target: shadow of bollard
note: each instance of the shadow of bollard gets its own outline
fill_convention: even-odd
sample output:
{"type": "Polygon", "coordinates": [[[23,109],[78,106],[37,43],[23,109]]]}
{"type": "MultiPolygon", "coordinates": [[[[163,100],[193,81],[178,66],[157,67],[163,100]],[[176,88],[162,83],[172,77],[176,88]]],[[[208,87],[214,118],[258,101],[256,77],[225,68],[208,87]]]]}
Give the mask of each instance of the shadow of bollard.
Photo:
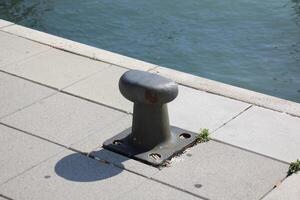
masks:
{"type": "Polygon", "coordinates": [[[105,179],[110,178],[119,174],[124,170],[106,163],[102,163],[98,161],[78,153],[74,153],[65,157],[58,161],[55,167],[55,171],[57,175],[67,180],[78,182],[90,182],[97,181],[105,179]]]}

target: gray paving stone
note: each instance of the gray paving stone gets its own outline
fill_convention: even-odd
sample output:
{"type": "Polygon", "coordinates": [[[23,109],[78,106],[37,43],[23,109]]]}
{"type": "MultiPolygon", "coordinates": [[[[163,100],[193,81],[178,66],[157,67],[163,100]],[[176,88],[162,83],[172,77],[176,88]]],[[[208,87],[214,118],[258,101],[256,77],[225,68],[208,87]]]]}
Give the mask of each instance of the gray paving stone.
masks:
{"type": "Polygon", "coordinates": [[[201,129],[206,128],[210,129],[211,131],[217,128],[225,123],[248,107],[250,105],[245,103],[223,97],[211,94],[182,86],[179,86],[179,94],[177,98],[169,104],[170,122],[173,125],[192,131],[197,132],[201,129]]]}
{"type": "Polygon", "coordinates": [[[280,162],[227,145],[212,141],[200,144],[194,147],[184,154],[175,163],[176,159],[171,163],[171,167],[165,168],[158,173],[154,175],[154,178],[166,183],[207,198],[216,200],[219,199],[225,200],[226,199],[231,200],[238,199],[248,200],[258,199],[268,192],[272,187],[286,176],[288,165],[280,162]]]}
{"type": "Polygon", "coordinates": [[[84,100],[65,94],[56,94],[33,105],[11,115],[1,119],[2,122],[42,137],[67,146],[79,141],[90,134],[97,132],[104,131],[106,126],[117,121],[125,115],[125,114],[84,100]]]}
{"type": "Polygon", "coordinates": [[[294,161],[298,158],[300,158],[300,118],[291,116],[286,114],[273,111],[258,107],[253,107],[214,133],[213,137],[231,144],[278,159],[288,162],[294,161]]]}
{"type": "Polygon", "coordinates": [[[134,200],[138,199],[149,200],[160,200],[158,199],[165,200],[169,199],[188,200],[199,200],[203,199],[198,197],[192,196],[192,195],[185,192],[182,192],[178,190],[164,185],[159,183],[151,182],[145,182],[147,183],[143,183],[134,190],[119,197],[118,199],[123,200],[134,200]]]}
{"type": "Polygon", "coordinates": [[[64,150],[63,148],[58,146],[34,137],[7,127],[0,124],[0,185],[12,178],[18,175],[52,156],[64,150]]]}
{"type": "Polygon", "coordinates": [[[7,33],[0,31],[0,46],[1,44],[0,53],[0,69],[3,69],[3,66],[8,64],[10,63],[14,63],[23,59],[26,58],[30,57],[50,49],[50,47],[33,42],[7,33]]]}
{"type": "Polygon", "coordinates": [[[110,64],[105,63],[98,61],[91,60],[91,59],[76,55],[70,53],[55,49],[50,50],[39,55],[11,65],[9,65],[3,68],[6,71],[49,86],[60,89],[70,85],[99,71],[109,68],[110,64]]]}
{"type": "Polygon", "coordinates": [[[146,165],[140,162],[115,153],[102,148],[102,144],[105,140],[110,138],[115,135],[130,127],[132,118],[131,115],[129,115],[108,126],[103,130],[89,136],[77,143],[72,146],[74,148],[81,151],[81,152],[85,152],[90,154],[100,159],[108,161],[119,167],[124,168],[137,173],[142,174],[145,176],[150,177],[159,171],[157,168],[146,165]]]}
{"type": "Polygon", "coordinates": [[[2,19],[0,19],[0,28],[2,28],[9,25],[10,25],[14,24],[10,22],[2,19]]]}
{"type": "Polygon", "coordinates": [[[262,199],[265,200],[296,200],[300,199],[300,191],[299,187],[300,183],[300,174],[298,173],[299,174],[294,174],[291,176],[290,176],[279,185],[264,198],[262,199]]]}
{"type": "Polygon", "coordinates": [[[11,113],[16,111],[37,101],[50,95],[55,93],[56,91],[47,88],[16,77],[0,72],[0,109],[0,118],[11,113]]]}
{"type": "Polygon", "coordinates": [[[109,165],[67,150],[64,152],[35,167],[31,170],[19,176],[0,187],[0,192],[15,199],[29,200],[52,199],[61,200],[86,199],[117,199],[122,196],[129,193],[134,192],[137,187],[148,180],[142,177],[113,166],[109,165]]]}
{"type": "Polygon", "coordinates": [[[104,70],[89,78],[71,86],[64,90],[68,92],[94,101],[120,109],[128,112],[132,112],[133,108],[133,104],[122,96],[119,90],[118,83],[121,75],[127,71],[126,69],[114,66],[109,67],[104,70]]]}
{"type": "Polygon", "coordinates": [[[123,117],[106,126],[105,129],[101,130],[98,131],[93,134],[91,134],[83,139],[72,145],[72,147],[83,152],[90,153],[93,151],[97,151],[102,148],[102,143],[106,140],[126,129],[130,127],[131,125],[131,121],[132,117],[128,114],[124,114],[123,117]]]}

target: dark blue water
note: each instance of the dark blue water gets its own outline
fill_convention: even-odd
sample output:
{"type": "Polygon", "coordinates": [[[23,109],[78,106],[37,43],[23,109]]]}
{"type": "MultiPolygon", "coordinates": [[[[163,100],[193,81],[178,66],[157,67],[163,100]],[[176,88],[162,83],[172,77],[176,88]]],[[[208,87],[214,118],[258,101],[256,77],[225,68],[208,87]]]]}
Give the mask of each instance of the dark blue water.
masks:
{"type": "Polygon", "coordinates": [[[300,101],[300,0],[193,0],[166,0],[162,1],[154,0],[41,0],[0,0],[0,17],[7,20],[56,35],[160,65],[249,89],[298,102],[300,101]]]}

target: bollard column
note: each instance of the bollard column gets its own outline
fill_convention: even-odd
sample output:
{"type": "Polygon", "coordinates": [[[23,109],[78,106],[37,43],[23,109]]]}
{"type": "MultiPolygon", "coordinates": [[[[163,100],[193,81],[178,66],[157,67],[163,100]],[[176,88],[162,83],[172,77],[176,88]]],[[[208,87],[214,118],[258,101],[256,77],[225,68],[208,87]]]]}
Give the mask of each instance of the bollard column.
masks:
{"type": "Polygon", "coordinates": [[[136,102],[134,104],[134,108],[132,126],[131,139],[131,143],[138,148],[146,150],[149,150],[153,148],[158,144],[162,143],[167,140],[170,139],[171,135],[169,123],[168,110],[166,104],[160,105],[150,105],[136,102]]]}
{"type": "Polygon", "coordinates": [[[123,96],[134,103],[132,127],[124,131],[103,143],[104,148],[144,162],[156,166],[161,164],[165,161],[194,143],[196,140],[196,134],[173,126],[170,127],[167,103],[170,102],[176,98],[178,94],[178,85],[171,80],[155,74],[137,70],[131,70],[124,73],[120,79],[119,84],[120,91],[123,96]]]}

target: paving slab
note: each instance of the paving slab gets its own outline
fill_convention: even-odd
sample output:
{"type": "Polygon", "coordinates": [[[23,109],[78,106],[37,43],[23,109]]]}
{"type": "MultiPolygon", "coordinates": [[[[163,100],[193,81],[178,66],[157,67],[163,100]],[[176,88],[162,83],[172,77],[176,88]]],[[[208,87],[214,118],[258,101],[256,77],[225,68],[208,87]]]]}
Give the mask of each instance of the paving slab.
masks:
{"type": "Polygon", "coordinates": [[[128,192],[136,187],[146,179],[125,171],[121,169],[95,160],[74,152],[66,150],[65,152],[47,161],[18,177],[5,184],[0,187],[0,192],[15,199],[46,199],[108,199],[120,196],[120,195],[128,192]]]}
{"type": "Polygon", "coordinates": [[[182,189],[213,200],[221,199],[223,200],[227,199],[229,200],[238,199],[248,200],[259,199],[270,190],[272,189],[274,185],[284,178],[288,169],[288,165],[259,155],[255,154],[227,145],[212,141],[200,144],[192,148],[172,163],[170,167],[165,168],[153,176],[153,178],[182,189]]]}
{"type": "Polygon", "coordinates": [[[69,95],[59,93],[41,101],[20,111],[1,119],[2,122],[39,136],[61,144],[67,146],[79,141],[90,134],[101,131],[108,125],[117,121],[126,114],[104,107],[69,95]]]}
{"type": "Polygon", "coordinates": [[[21,62],[15,63],[2,68],[3,70],[34,81],[59,89],[61,89],[72,84],[89,76],[95,73],[110,67],[110,64],[105,63],[98,61],[91,60],[91,59],[76,55],[56,49],[52,49],[48,51],[31,58],[25,60],[21,62]]]}
{"type": "Polygon", "coordinates": [[[0,28],[1,28],[14,24],[10,22],[2,19],[0,19],[0,28]]]}
{"type": "Polygon", "coordinates": [[[187,192],[182,192],[176,189],[171,188],[159,183],[153,182],[148,182],[144,183],[143,183],[134,190],[119,197],[118,198],[118,199],[123,200],[133,200],[137,199],[150,200],[165,200],[169,199],[192,200],[206,200],[201,198],[193,196],[190,194],[185,193],[187,192]]]}
{"type": "Polygon", "coordinates": [[[56,91],[39,85],[33,83],[4,73],[0,72],[0,100],[1,98],[0,105],[0,118],[4,116],[14,112],[27,106],[35,102],[52,94],[56,93],[56,91]]]}
{"type": "Polygon", "coordinates": [[[0,46],[1,44],[0,53],[0,70],[4,68],[2,67],[8,64],[17,62],[21,60],[35,55],[42,52],[46,51],[50,49],[50,47],[34,42],[16,36],[11,34],[0,31],[0,46]]]}
{"type": "Polygon", "coordinates": [[[65,89],[66,92],[70,93],[107,105],[123,110],[127,112],[132,112],[133,108],[133,104],[122,96],[119,90],[118,82],[123,73],[127,71],[126,69],[114,66],[109,67],[104,70],[85,80],[79,82],[65,89]]]}
{"type": "Polygon", "coordinates": [[[300,157],[300,118],[291,116],[286,114],[254,106],[229,123],[211,135],[215,138],[240,147],[272,157],[283,161],[290,162],[294,161],[300,157]]]}
{"type": "Polygon", "coordinates": [[[300,181],[300,174],[298,173],[299,174],[294,174],[290,176],[286,179],[265,197],[263,200],[296,200],[300,199],[300,187],[299,189],[300,181]]]}
{"type": "Polygon", "coordinates": [[[127,116],[108,126],[96,133],[89,136],[77,143],[71,147],[82,152],[85,152],[100,159],[110,162],[119,167],[141,174],[145,176],[150,177],[159,171],[158,169],[149,165],[145,165],[145,164],[140,162],[126,157],[108,150],[101,148],[104,141],[118,134],[131,126],[131,122],[132,118],[131,115],[127,115],[127,116]]]}
{"type": "Polygon", "coordinates": [[[219,96],[211,94],[183,86],[179,86],[179,94],[177,98],[169,104],[170,122],[173,125],[185,129],[196,132],[200,132],[200,129],[207,128],[212,131],[225,123],[231,119],[250,106],[249,104],[219,96]]]}
{"type": "MultiPolygon", "coordinates": [[[[77,153],[66,150],[66,151],[42,164],[8,182],[0,187],[0,193],[9,196],[14,199],[31,199],[29,200],[42,199],[61,199],[65,200],[70,199],[118,199],[122,197],[139,195],[143,197],[143,193],[149,193],[137,188],[144,184],[152,187],[156,183],[142,177],[105,163],[100,162],[77,153]]],[[[184,199],[193,199],[190,195],[186,195],[162,185],[160,185],[165,194],[170,194],[172,193],[186,198],[184,199]]],[[[159,199],[160,195],[159,193],[154,193],[152,197],[155,199],[159,199]]],[[[150,199],[145,196],[144,199],[150,199]]]]}
{"type": "Polygon", "coordinates": [[[92,134],[75,143],[73,143],[72,147],[82,152],[89,153],[100,150],[102,147],[103,142],[108,139],[117,134],[130,127],[131,125],[132,116],[128,114],[124,114],[123,116],[116,121],[112,123],[105,126],[105,129],[100,129],[96,131],[92,134]]]}
{"type": "Polygon", "coordinates": [[[0,135],[1,133],[0,142],[0,185],[9,180],[29,169],[52,156],[64,150],[62,147],[52,144],[19,131],[0,125],[0,135]]]}

